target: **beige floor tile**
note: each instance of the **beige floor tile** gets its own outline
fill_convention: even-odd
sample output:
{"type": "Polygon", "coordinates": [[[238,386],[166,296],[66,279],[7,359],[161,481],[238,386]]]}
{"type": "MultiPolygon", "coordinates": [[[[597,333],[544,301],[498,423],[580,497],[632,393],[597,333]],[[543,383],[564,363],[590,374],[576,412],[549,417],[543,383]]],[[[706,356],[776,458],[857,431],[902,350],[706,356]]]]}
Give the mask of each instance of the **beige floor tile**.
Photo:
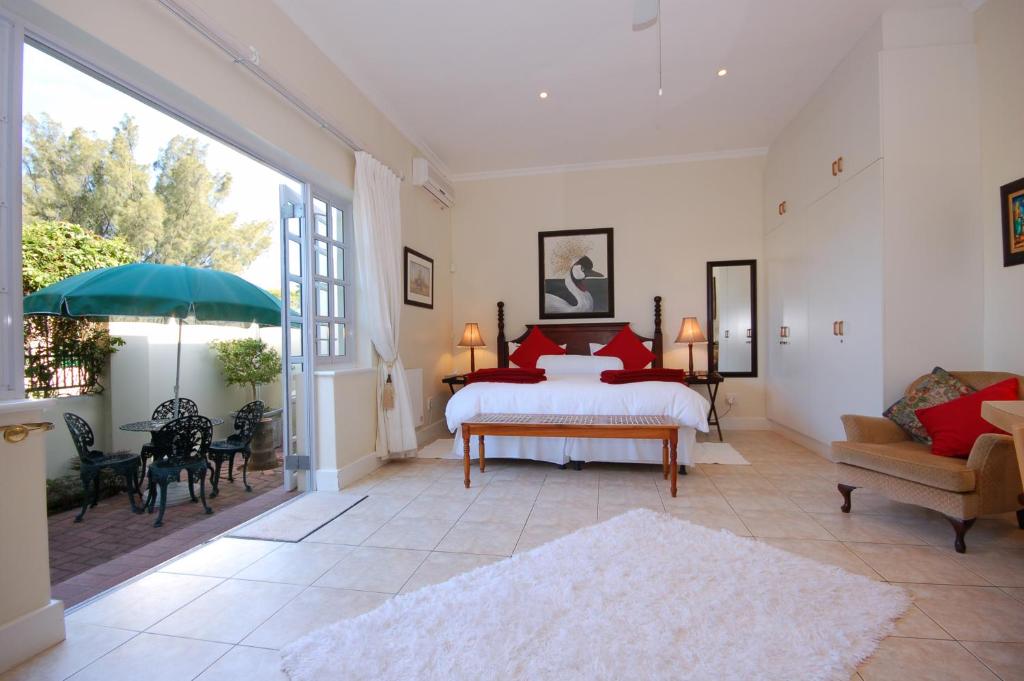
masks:
{"type": "Polygon", "coordinates": [[[732,511],[705,510],[700,508],[669,508],[668,513],[680,519],[714,530],[726,530],[738,536],[750,536],[750,531],[738,516],[732,511]]]}
{"type": "Polygon", "coordinates": [[[278,542],[244,539],[225,537],[213,541],[160,568],[160,572],[168,572],[216,577],[230,577],[283,545],[278,542]]]}
{"type": "Polygon", "coordinates": [[[398,592],[427,556],[429,552],[391,548],[359,547],[318,580],[314,586],[371,591],[394,594],[398,592]]]}
{"type": "Polygon", "coordinates": [[[295,585],[230,579],[173,613],[150,628],[149,633],[177,636],[227,643],[238,643],[253,630],[302,591],[302,587],[295,585]]]}
{"type": "Polygon", "coordinates": [[[486,522],[496,522],[525,523],[532,509],[533,502],[520,500],[506,500],[477,500],[470,506],[462,517],[463,520],[468,520],[486,522]]]}
{"type": "Polygon", "coordinates": [[[535,500],[542,488],[542,481],[496,480],[490,484],[483,490],[478,498],[484,500],[511,500],[531,502],[535,500]]]}
{"type": "Polygon", "coordinates": [[[812,518],[803,512],[795,511],[738,511],[739,516],[754,537],[776,538],[834,540],[833,536],[812,518]]]}
{"type": "Polygon", "coordinates": [[[499,556],[456,553],[435,552],[430,554],[404,586],[401,592],[406,593],[435,584],[440,583],[465,572],[502,560],[499,556]]]}
{"type": "Polygon", "coordinates": [[[660,499],[656,502],[630,503],[605,503],[599,502],[598,511],[598,520],[602,522],[623,514],[635,509],[646,509],[662,513],[666,510],[660,499]]]}
{"type": "Polygon", "coordinates": [[[355,617],[378,607],[390,598],[388,594],[319,587],[310,587],[266,620],[242,641],[243,645],[278,649],[310,632],[339,620],[355,617]]]}
{"type": "Polygon", "coordinates": [[[858,671],[865,681],[999,681],[997,677],[957,642],[907,638],[889,638],[882,641],[875,653],[858,671]]]}
{"type": "Polygon", "coordinates": [[[1,681],[51,681],[57,679],[64,679],[80,670],[133,637],[136,633],[130,631],[99,626],[68,623],[66,629],[66,639],[23,664],[0,676],[1,681]]]}
{"type": "Polygon", "coordinates": [[[75,681],[137,681],[142,678],[148,681],[189,681],[201,673],[229,650],[230,646],[226,644],[148,634],[141,634],[102,657],[71,677],[75,681]]]}
{"type": "MultiPolygon", "coordinates": [[[[783,489],[783,493],[804,512],[816,514],[841,514],[842,497],[835,489],[827,490],[792,490],[783,489]]],[[[831,487],[835,487],[830,483],[826,483],[831,487]]]]}
{"type": "Polygon", "coordinates": [[[1024,643],[1024,609],[1019,602],[996,587],[973,587],[915,584],[909,586],[916,605],[954,637],[959,640],[1024,643]]]}
{"type": "Polygon", "coordinates": [[[515,553],[522,553],[577,531],[579,528],[572,525],[532,525],[528,524],[521,535],[515,549],[515,553]]]}
{"type": "Polygon", "coordinates": [[[963,645],[1004,681],[1024,681],[1024,643],[963,642],[963,645]]]}
{"type": "Polygon", "coordinates": [[[724,493],[725,497],[732,509],[738,512],[744,511],[751,512],[801,512],[800,508],[792,501],[781,493],[769,494],[753,493],[724,493]]]}
{"type": "Polygon", "coordinates": [[[842,568],[854,574],[860,574],[880,581],[881,576],[855,554],[839,542],[819,540],[764,538],[764,542],[781,549],[822,563],[842,568]]]}
{"type": "Polygon", "coordinates": [[[509,556],[513,553],[525,524],[511,523],[480,522],[469,520],[462,520],[457,523],[437,546],[435,550],[457,553],[509,556]]]}
{"type": "Polygon", "coordinates": [[[711,512],[732,513],[733,509],[727,500],[717,491],[706,492],[700,491],[693,493],[685,489],[679,489],[676,497],[672,497],[667,489],[662,496],[662,501],[666,510],[671,511],[675,509],[690,509],[711,512]]]}
{"type": "Polygon", "coordinates": [[[1011,588],[1007,588],[1005,587],[1001,590],[1009,595],[1019,601],[1024,602],[1024,588],[1017,587],[1011,588]]]}
{"type": "Polygon", "coordinates": [[[123,587],[119,588],[76,610],[67,616],[67,622],[78,624],[94,624],[138,631],[146,629],[181,607],[215,587],[222,582],[222,578],[156,572],[150,574],[123,587]]]}
{"type": "Polygon", "coordinates": [[[254,563],[237,574],[236,579],[268,581],[307,586],[311,584],[352,551],[352,547],[333,544],[305,542],[296,544],[284,544],[277,550],[254,563]]]}
{"type": "Polygon", "coordinates": [[[355,545],[359,545],[385,524],[389,519],[368,517],[352,517],[346,513],[305,538],[303,542],[355,545]]]}
{"type": "Polygon", "coordinates": [[[370,489],[368,495],[386,495],[398,498],[406,498],[409,502],[413,498],[421,493],[431,485],[433,481],[421,479],[400,477],[395,476],[384,480],[370,489]]]}
{"type": "Polygon", "coordinates": [[[389,520],[411,502],[417,495],[407,494],[389,494],[372,490],[367,493],[367,498],[346,511],[340,518],[358,518],[380,520],[389,520]]]}
{"type": "Polygon", "coordinates": [[[1024,587],[1024,550],[982,546],[978,547],[970,546],[966,554],[954,554],[955,559],[993,584],[1000,586],[1020,588],[1024,587]]]}
{"type": "Polygon", "coordinates": [[[411,502],[397,514],[396,518],[403,519],[407,518],[422,519],[458,520],[474,500],[467,498],[461,498],[449,496],[428,496],[424,493],[411,502]]]}
{"type": "Polygon", "coordinates": [[[290,681],[281,667],[279,654],[275,651],[240,646],[235,646],[198,677],[195,681],[290,681]]]}
{"type": "Polygon", "coordinates": [[[597,502],[590,502],[570,505],[566,504],[555,504],[539,503],[535,504],[528,518],[528,523],[553,525],[564,524],[574,524],[580,527],[597,522],[597,502]]]}
{"type": "Polygon", "coordinates": [[[891,544],[926,545],[924,540],[912,532],[910,528],[895,517],[873,515],[833,514],[811,514],[813,518],[839,540],[847,542],[858,542],[891,544]]]}
{"type": "Polygon", "coordinates": [[[947,632],[915,605],[912,605],[905,615],[897,623],[893,635],[904,638],[916,638],[946,640],[953,639],[947,632]]]}
{"type": "Polygon", "coordinates": [[[846,546],[886,579],[895,582],[914,582],[936,584],[971,585],[988,585],[987,581],[958,562],[952,555],[954,551],[928,546],[914,546],[862,543],[851,543],[846,546]]]}
{"type": "Polygon", "coordinates": [[[433,550],[455,523],[454,520],[427,518],[402,518],[396,517],[386,523],[372,535],[364,541],[362,545],[392,548],[427,550],[433,550]]]}

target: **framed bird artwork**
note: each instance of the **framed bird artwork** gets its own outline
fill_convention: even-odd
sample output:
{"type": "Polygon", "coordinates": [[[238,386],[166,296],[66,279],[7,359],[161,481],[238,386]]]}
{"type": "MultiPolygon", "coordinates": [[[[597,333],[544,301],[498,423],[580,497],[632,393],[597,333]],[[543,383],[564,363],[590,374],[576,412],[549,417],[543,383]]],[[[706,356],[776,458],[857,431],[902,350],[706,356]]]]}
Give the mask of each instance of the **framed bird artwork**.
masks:
{"type": "Polygon", "coordinates": [[[613,228],[596,228],[590,229],[547,231],[538,233],[539,263],[539,319],[562,319],[614,317],[613,228]]]}

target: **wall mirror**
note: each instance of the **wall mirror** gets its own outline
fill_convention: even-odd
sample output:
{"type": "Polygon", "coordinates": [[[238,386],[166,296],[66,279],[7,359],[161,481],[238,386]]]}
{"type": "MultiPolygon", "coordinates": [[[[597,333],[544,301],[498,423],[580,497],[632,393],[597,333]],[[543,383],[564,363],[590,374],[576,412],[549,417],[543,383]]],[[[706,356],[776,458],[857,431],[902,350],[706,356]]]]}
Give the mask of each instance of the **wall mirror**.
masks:
{"type": "Polygon", "coordinates": [[[707,262],[707,318],[709,367],[724,376],[743,377],[757,377],[757,349],[756,260],[729,260],[707,262]]]}

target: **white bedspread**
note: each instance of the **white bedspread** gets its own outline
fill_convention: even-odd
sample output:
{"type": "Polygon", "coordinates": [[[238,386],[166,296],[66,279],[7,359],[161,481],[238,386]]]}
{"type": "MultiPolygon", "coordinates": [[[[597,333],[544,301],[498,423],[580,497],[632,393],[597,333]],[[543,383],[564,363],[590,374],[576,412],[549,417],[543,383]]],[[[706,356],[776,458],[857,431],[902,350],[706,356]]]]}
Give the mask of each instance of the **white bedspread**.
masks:
{"type": "MultiPolygon", "coordinates": [[[[460,424],[478,413],[582,414],[599,415],[662,415],[674,418],[681,423],[679,463],[692,464],[692,444],[697,430],[707,432],[708,401],[693,389],[677,383],[653,382],[612,385],[600,382],[599,376],[556,376],[537,384],[476,383],[463,387],[449,401],[445,412],[449,430],[456,433],[454,456],[462,456],[460,424]]],[[[643,440],[492,437],[487,439],[487,456],[498,458],[525,458],[561,464],[571,461],[600,461],[661,463],[661,444],[655,441],[643,440]]],[[[474,457],[477,444],[475,438],[472,444],[474,457]]]]}

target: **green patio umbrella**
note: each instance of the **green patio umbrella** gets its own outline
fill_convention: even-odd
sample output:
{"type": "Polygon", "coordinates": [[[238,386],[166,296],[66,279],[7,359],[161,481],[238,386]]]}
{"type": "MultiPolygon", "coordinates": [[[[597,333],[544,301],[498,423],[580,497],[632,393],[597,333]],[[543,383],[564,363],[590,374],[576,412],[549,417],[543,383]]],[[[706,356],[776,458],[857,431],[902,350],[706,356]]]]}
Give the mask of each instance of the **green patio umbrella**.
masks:
{"type": "Polygon", "coordinates": [[[85,318],[134,317],[156,317],[177,319],[179,323],[176,374],[174,393],[177,414],[180,383],[181,353],[181,330],[185,319],[191,317],[200,322],[230,322],[276,326],[281,324],[281,301],[261,288],[233,274],[214,270],[175,265],[138,263],[93,270],[70,277],[24,297],[24,314],[85,318]]]}

